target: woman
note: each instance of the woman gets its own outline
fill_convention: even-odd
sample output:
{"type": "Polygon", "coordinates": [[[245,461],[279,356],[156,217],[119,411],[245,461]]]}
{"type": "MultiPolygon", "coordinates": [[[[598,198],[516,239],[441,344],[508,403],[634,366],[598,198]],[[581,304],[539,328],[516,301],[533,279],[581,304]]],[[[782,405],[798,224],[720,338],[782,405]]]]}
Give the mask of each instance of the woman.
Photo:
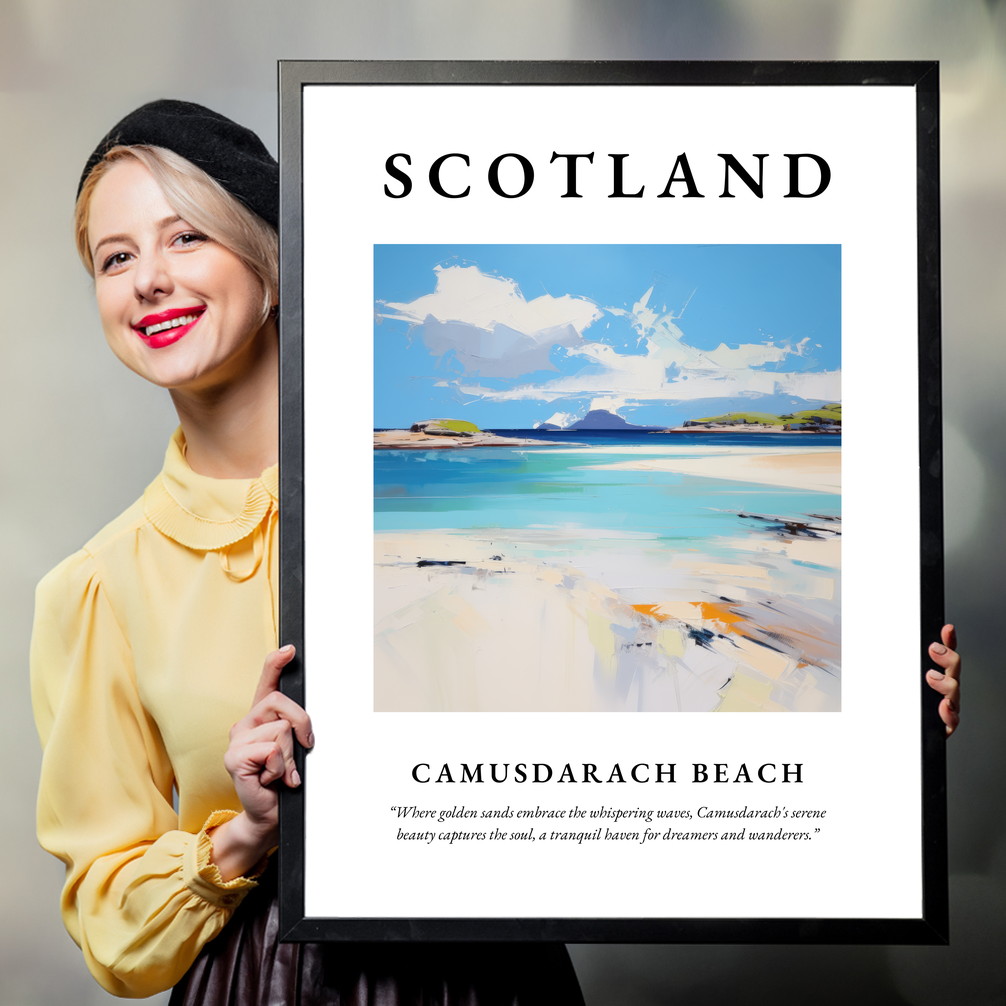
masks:
{"type": "Polygon", "coordinates": [[[339,1003],[347,1001],[583,1004],[574,972],[562,945],[279,945],[270,852],[277,843],[277,785],[299,786],[292,740],[312,746],[311,722],[305,711],[276,690],[281,670],[294,655],[291,646],[276,650],[278,388],[277,273],[278,170],[256,135],[202,106],[161,100],[140,108],[113,127],[87,163],[77,196],[77,250],[92,275],[106,340],[126,367],[170,392],[181,423],[169,445],[163,470],[137,502],[46,577],[39,586],[32,646],[32,696],[44,753],[38,808],[39,842],[67,865],[62,901],[63,918],[98,983],[117,996],[147,996],[175,985],[172,1003],[339,1003]]]}

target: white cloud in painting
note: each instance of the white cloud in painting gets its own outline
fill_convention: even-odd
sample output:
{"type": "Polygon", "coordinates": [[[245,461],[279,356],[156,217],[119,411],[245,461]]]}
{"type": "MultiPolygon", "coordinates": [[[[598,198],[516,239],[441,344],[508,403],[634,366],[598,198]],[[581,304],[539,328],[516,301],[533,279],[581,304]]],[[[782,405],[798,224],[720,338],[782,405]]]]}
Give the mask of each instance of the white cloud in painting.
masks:
{"type": "Polygon", "coordinates": [[[539,400],[548,402],[589,397],[595,401],[608,400],[610,412],[626,403],[675,402],[724,397],[756,398],[765,395],[786,394],[807,400],[841,400],[841,371],[784,371],[786,357],[804,355],[809,340],[778,345],[772,340],[729,347],[724,343],[709,352],[687,345],[672,313],[658,312],[649,306],[650,288],[630,310],[607,308],[608,313],[626,317],[646,348],[644,354],[622,354],[606,343],[583,340],[566,348],[569,355],[582,357],[586,365],[582,371],[541,383],[498,389],[461,382],[459,391],[486,400],[539,400]],[[757,369],[774,363],[776,370],[757,369]]]}
{"type": "Polygon", "coordinates": [[[423,342],[432,354],[442,359],[448,354],[462,366],[464,374],[506,379],[543,370],[557,370],[548,357],[554,345],[574,350],[583,344],[583,331],[604,315],[597,305],[583,297],[542,295],[527,301],[514,280],[483,274],[476,266],[436,266],[437,283],[434,292],[408,303],[378,302],[379,317],[407,322],[414,327],[421,327],[423,342]]]}
{"type": "Polygon", "coordinates": [[[756,398],[769,395],[790,395],[802,400],[841,400],[841,371],[787,370],[788,358],[804,358],[803,367],[810,365],[808,337],[794,344],[770,339],[701,350],[689,345],[675,322],[681,316],[650,306],[652,287],[630,308],[602,308],[589,299],[566,294],[557,298],[547,293],[528,301],[513,279],[481,273],[477,266],[435,266],[436,290],[407,303],[377,302],[379,317],[404,322],[421,331],[424,345],[454,377],[436,386],[453,386],[464,395],[491,401],[532,400],[547,402],[591,399],[591,408],[604,408],[614,412],[628,405],[658,402],[683,402],[714,398],[756,398]],[[621,353],[611,344],[586,338],[584,333],[605,315],[623,317],[636,332],[644,353],[621,353]],[[568,362],[582,360],[581,369],[544,381],[525,380],[536,372],[558,370],[549,357],[554,347],[565,349],[568,362]],[[507,387],[489,387],[480,382],[487,378],[509,382],[507,387]]]}
{"type": "Polygon", "coordinates": [[[621,396],[604,396],[591,399],[588,411],[601,410],[605,410],[612,413],[616,413],[627,404],[625,398],[621,396]]]}
{"type": "Polygon", "coordinates": [[[580,417],[574,412],[564,412],[558,411],[543,422],[547,424],[558,426],[564,428],[574,422],[580,417]]]}

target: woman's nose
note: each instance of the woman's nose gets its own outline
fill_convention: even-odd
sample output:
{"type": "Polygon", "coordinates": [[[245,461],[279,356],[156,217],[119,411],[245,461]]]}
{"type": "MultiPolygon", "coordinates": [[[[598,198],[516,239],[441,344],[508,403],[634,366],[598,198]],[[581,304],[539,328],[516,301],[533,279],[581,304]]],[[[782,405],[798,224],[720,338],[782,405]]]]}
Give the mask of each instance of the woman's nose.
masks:
{"type": "Polygon", "coordinates": [[[140,255],[134,273],[134,287],[137,299],[141,301],[155,301],[173,292],[173,283],[165,256],[158,250],[140,255]]]}

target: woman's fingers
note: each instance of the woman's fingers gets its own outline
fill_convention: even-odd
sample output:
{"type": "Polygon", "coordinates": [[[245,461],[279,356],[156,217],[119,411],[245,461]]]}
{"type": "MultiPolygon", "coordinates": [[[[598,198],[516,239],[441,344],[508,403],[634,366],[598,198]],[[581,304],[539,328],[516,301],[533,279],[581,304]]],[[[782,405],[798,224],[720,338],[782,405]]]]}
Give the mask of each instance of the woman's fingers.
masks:
{"type": "MultiPolygon", "coordinates": [[[[945,725],[946,735],[949,737],[956,729],[960,721],[960,713],[955,701],[956,697],[947,696],[942,699],[939,705],[938,709],[940,717],[945,725]]],[[[933,674],[937,672],[930,671],[929,674],[930,679],[929,684],[935,687],[934,683],[931,679],[933,674]]]]}
{"type": "Polygon", "coordinates": [[[955,679],[959,678],[961,660],[958,653],[937,643],[932,643],[929,649],[930,658],[942,669],[944,673],[955,679]]]}
{"type": "Polygon", "coordinates": [[[289,697],[278,691],[271,693],[249,714],[260,722],[265,722],[271,719],[283,719],[289,722],[302,745],[309,748],[314,746],[314,739],[310,717],[303,708],[289,697]]]}
{"type": "MultiPolygon", "coordinates": [[[[223,762],[231,777],[245,815],[234,820],[247,820],[260,833],[268,836],[267,846],[273,844],[278,826],[278,794],[273,784],[281,780],[289,787],[300,787],[301,781],[294,759],[294,732],[305,746],[313,746],[310,719],[301,707],[278,690],[280,676],[295,654],[294,646],[286,646],[269,654],[265,660],[251,710],[230,730],[230,742],[223,762]]],[[[222,826],[215,833],[227,830],[222,826]]]]}
{"type": "Polygon", "coordinates": [[[286,765],[281,745],[273,740],[262,740],[230,747],[225,755],[224,764],[236,782],[257,780],[258,786],[267,786],[283,776],[286,765]]]}
{"type": "Polygon", "coordinates": [[[951,735],[959,723],[959,683],[955,678],[936,670],[932,669],[927,672],[927,683],[936,691],[944,696],[939,706],[939,714],[945,725],[947,736],[951,735]]]}
{"type": "Polygon", "coordinates": [[[951,650],[957,650],[957,639],[955,626],[951,624],[946,624],[941,631],[941,639],[943,644],[951,650]]]}
{"type": "Polygon", "coordinates": [[[302,707],[281,692],[275,691],[268,694],[251,709],[249,713],[232,728],[231,737],[265,723],[281,720],[287,721],[293,728],[301,744],[305,747],[313,747],[314,739],[310,717],[302,707]]]}
{"type": "Polygon", "coordinates": [[[305,747],[313,747],[314,739],[310,717],[301,706],[278,690],[278,684],[283,669],[293,658],[296,652],[292,644],[269,653],[266,659],[249,714],[236,724],[231,733],[256,726],[261,723],[280,718],[288,720],[292,725],[301,744],[305,747]]]}
{"type": "Polygon", "coordinates": [[[941,642],[931,644],[929,648],[929,656],[942,670],[930,669],[926,676],[928,685],[944,696],[939,706],[939,714],[946,727],[946,733],[949,737],[959,724],[960,715],[960,683],[961,657],[956,651],[957,640],[954,626],[947,624],[941,631],[941,642]]]}
{"type": "Polygon", "coordinates": [[[280,745],[274,743],[264,762],[259,778],[261,785],[266,786],[284,777],[286,770],[287,762],[280,745]]]}
{"type": "Polygon", "coordinates": [[[253,708],[270,693],[276,691],[283,668],[292,660],[296,652],[294,645],[287,645],[270,653],[265,660],[260,678],[252,704],[253,708]]]}
{"type": "Polygon", "coordinates": [[[231,750],[238,752],[238,756],[243,758],[244,752],[254,751],[259,764],[259,781],[263,786],[282,778],[286,785],[292,788],[299,786],[301,781],[295,764],[291,726],[284,718],[266,722],[240,733],[232,739],[231,750]],[[278,761],[271,756],[273,748],[278,754],[278,761]],[[269,745],[269,751],[261,745],[269,745]],[[266,760],[267,753],[271,757],[266,760]]]}
{"type": "Polygon", "coordinates": [[[954,711],[958,710],[957,700],[960,686],[958,681],[952,677],[931,668],[927,673],[927,679],[931,687],[949,700],[950,704],[954,711]]]}
{"type": "MultiPolygon", "coordinates": [[[[929,654],[931,658],[942,670],[948,676],[956,680],[959,679],[961,660],[960,656],[954,649],[943,643],[931,643],[929,649],[929,654]]],[[[944,635],[948,636],[952,635],[944,630],[944,635]]]]}
{"type": "Polygon", "coordinates": [[[269,654],[265,660],[251,710],[230,730],[230,742],[225,758],[225,766],[232,777],[243,807],[252,816],[267,818],[275,815],[275,794],[266,790],[279,779],[292,788],[300,787],[301,781],[294,757],[294,734],[305,747],[312,747],[314,742],[310,718],[301,706],[277,689],[282,670],[296,654],[293,646],[286,646],[269,654]]]}

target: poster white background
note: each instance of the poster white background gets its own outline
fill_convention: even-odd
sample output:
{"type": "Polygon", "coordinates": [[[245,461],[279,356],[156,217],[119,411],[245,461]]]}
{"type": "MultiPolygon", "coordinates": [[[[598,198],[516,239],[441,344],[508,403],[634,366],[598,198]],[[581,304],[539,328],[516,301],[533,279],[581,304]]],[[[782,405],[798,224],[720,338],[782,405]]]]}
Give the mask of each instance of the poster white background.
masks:
{"type": "MultiPolygon", "coordinates": [[[[912,88],[315,87],[304,92],[305,496],[307,701],[320,743],[307,762],[306,912],[316,917],[786,917],[917,918],[921,916],[921,828],[918,681],[915,95],[912,88]],[[842,245],[843,567],[842,712],[826,714],[374,713],[372,673],[372,409],[373,245],[384,243],[822,243],[842,245]],[[806,843],[407,843],[396,841],[400,806],[486,808],[781,808],[826,810],[820,833],[806,843]],[[410,770],[419,762],[440,765],[507,763],[596,764],[605,779],[612,764],[677,763],[676,784],[416,784],[410,770]],[[695,762],[730,765],[803,764],[800,784],[692,784],[695,762]],[[485,173],[494,157],[514,150],[535,164],[535,185],[521,200],[501,199],[490,190],[485,173]],[[788,153],[816,152],[832,166],[832,185],[817,199],[788,199],[788,153]],[[753,153],[767,153],[763,200],[735,181],[736,199],[719,199],[724,168],[718,153],[732,153],[753,169],[753,153]],[[467,199],[447,200],[431,192],[426,177],[431,161],[452,150],[469,154],[471,168],[451,160],[444,182],[473,188],[467,199]],[[686,152],[704,199],[657,199],[680,152],[686,152]],[[386,197],[384,160],[400,150],[411,154],[414,189],[406,200],[386,197]],[[553,151],[595,152],[594,165],[579,162],[579,200],[565,200],[565,160],[548,163],[553,151]],[[643,199],[611,199],[611,152],[627,153],[625,191],[647,185],[643,199]],[[897,442],[874,424],[878,403],[897,403],[897,442]],[[879,500],[899,514],[896,527],[875,519],[879,500]]],[[[472,824],[455,820],[431,825],[436,833],[472,824]]],[[[698,831],[695,819],[674,825],[698,831]]]]}

